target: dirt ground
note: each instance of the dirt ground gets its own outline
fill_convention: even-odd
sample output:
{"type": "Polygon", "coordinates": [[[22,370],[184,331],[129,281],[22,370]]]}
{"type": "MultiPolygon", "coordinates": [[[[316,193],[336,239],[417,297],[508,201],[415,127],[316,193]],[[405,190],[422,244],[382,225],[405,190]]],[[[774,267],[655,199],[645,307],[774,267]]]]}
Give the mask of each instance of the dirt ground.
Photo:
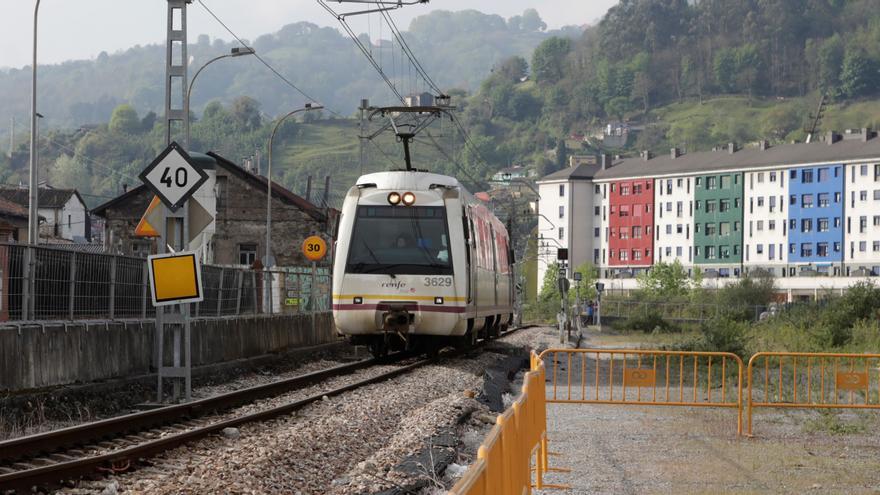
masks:
{"type": "MultiPolygon", "coordinates": [[[[550,473],[545,482],[570,485],[565,493],[588,494],[695,493],[880,493],[880,411],[818,411],[767,409],[757,410],[754,416],[754,438],[736,437],[737,415],[734,409],[667,407],[635,405],[548,404],[548,435],[551,441],[550,450],[562,454],[551,458],[551,466],[571,468],[571,473],[550,473]]],[[[637,337],[588,335],[586,347],[634,347],[639,345],[637,337]]],[[[657,339],[648,339],[645,348],[658,344],[657,339]]],[[[537,493],[561,493],[556,490],[537,493]]]]}

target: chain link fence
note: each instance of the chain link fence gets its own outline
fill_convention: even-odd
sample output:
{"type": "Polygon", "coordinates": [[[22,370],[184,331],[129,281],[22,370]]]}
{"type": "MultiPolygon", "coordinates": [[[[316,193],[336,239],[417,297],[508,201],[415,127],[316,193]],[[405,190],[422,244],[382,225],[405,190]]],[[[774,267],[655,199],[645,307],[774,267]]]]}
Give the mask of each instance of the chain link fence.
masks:
{"type": "MultiPolygon", "coordinates": [[[[146,259],[116,255],[76,251],[71,249],[13,244],[0,244],[0,321],[44,321],[100,319],[144,319],[156,317],[151,301],[146,259]]],[[[202,265],[204,301],[190,305],[191,315],[198,317],[223,317],[253,314],[289,314],[330,311],[330,272],[323,267],[303,267],[281,268],[269,272],[237,267],[202,265]]]]}

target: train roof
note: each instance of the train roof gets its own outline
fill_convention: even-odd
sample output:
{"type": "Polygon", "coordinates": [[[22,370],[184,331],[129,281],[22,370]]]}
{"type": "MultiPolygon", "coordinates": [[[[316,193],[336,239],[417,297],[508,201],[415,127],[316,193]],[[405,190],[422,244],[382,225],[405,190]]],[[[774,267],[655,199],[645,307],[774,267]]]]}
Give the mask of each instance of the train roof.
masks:
{"type": "Polygon", "coordinates": [[[356,183],[358,187],[375,187],[379,189],[398,189],[427,190],[434,186],[440,186],[450,188],[457,188],[464,189],[456,178],[449,176],[427,172],[407,171],[388,171],[369,174],[360,177],[356,183]]]}

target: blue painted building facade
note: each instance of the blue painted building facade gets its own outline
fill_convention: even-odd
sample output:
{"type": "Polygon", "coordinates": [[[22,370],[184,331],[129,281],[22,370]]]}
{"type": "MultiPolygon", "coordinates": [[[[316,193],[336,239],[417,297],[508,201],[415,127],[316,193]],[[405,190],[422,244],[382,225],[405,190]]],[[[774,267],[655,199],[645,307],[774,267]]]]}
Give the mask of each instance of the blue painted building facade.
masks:
{"type": "Polygon", "coordinates": [[[793,168],[788,171],[789,184],[788,219],[788,259],[790,263],[812,263],[822,272],[833,263],[842,263],[844,254],[844,165],[838,164],[825,166],[793,168]]]}

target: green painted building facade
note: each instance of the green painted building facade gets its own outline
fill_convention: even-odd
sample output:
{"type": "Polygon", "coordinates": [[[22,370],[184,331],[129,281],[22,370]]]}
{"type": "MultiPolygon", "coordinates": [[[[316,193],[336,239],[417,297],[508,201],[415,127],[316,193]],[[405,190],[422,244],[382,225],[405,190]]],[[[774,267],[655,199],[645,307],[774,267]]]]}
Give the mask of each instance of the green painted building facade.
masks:
{"type": "Polygon", "coordinates": [[[694,264],[710,265],[715,264],[741,264],[743,255],[743,185],[744,179],[742,173],[719,173],[695,177],[694,204],[694,264]]]}

